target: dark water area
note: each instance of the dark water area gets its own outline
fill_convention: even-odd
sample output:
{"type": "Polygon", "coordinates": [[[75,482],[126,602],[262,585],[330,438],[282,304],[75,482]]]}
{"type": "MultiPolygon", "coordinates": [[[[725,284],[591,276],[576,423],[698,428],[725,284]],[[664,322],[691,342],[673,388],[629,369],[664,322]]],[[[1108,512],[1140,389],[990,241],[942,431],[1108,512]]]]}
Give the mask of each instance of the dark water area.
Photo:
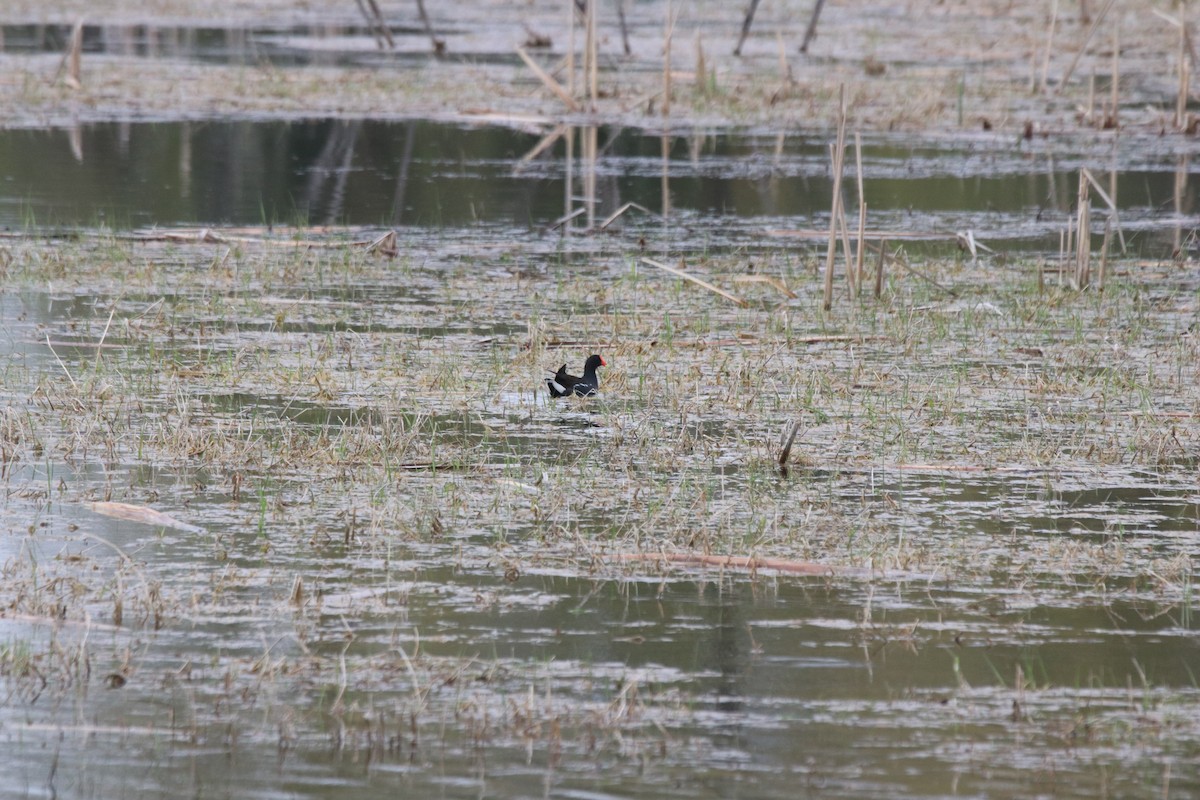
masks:
{"type": "MultiPolygon", "coordinates": [[[[331,23],[262,28],[84,24],[82,28],[82,53],[94,55],[108,55],[148,59],[173,59],[207,63],[265,66],[284,68],[315,66],[391,66],[421,63],[433,58],[424,29],[394,24],[389,31],[403,49],[380,49],[373,30],[363,26],[331,23]],[[403,46],[411,40],[412,47],[403,46]]],[[[0,25],[0,51],[12,53],[63,53],[67,48],[73,32],[72,26],[59,24],[41,25],[0,25]]],[[[495,54],[465,53],[444,54],[443,58],[478,61],[501,60],[495,54]]],[[[503,60],[512,60],[516,57],[506,55],[503,60]]]]}
{"type": "MultiPolygon", "coordinates": [[[[487,224],[531,230],[558,230],[555,222],[577,211],[569,227],[594,229],[630,201],[655,214],[667,208],[670,220],[713,246],[761,243],[764,232],[820,231],[827,228],[832,189],[827,140],[821,136],[673,131],[665,135],[620,128],[581,129],[568,154],[567,134],[530,158],[540,135],[502,126],[468,127],[424,121],[402,122],[315,120],[311,121],[229,121],[95,124],[72,129],[0,131],[0,225],[10,230],[108,227],[116,230],[179,225],[341,225],[454,229],[487,224]],[[595,138],[595,158],[580,158],[581,142],[595,138]]],[[[1189,154],[1168,148],[1124,154],[1113,142],[1091,143],[1081,150],[1068,144],[987,139],[965,144],[881,138],[863,144],[863,165],[868,229],[892,236],[944,242],[969,229],[980,242],[1009,251],[1055,251],[1072,214],[1081,168],[1088,168],[1108,190],[1115,184],[1119,226],[1133,252],[1162,257],[1187,244],[1200,221],[1189,154]]],[[[657,218],[632,210],[613,225],[652,225],[657,218]]],[[[855,219],[856,190],[852,167],[848,167],[846,194],[849,218],[855,219]]],[[[1094,236],[1102,234],[1104,204],[1094,195],[1094,236]]]]}

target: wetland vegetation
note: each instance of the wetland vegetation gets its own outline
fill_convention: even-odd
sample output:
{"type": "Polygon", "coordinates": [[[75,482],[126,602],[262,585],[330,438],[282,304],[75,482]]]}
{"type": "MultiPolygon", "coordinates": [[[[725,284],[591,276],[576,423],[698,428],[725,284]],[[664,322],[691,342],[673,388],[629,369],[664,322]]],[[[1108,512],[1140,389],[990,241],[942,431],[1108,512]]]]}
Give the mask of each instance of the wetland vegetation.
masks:
{"type": "Polygon", "coordinates": [[[1200,511],[1194,134],[1175,105],[1173,4],[1140,2],[1109,11],[1084,3],[975,2],[828,9],[809,56],[794,53],[810,4],[764,5],[742,58],[728,57],[742,20],[718,2],[678,11],[671,116],[662,121],[662,3],[631,4],[632,57],[618,56],[616,29],[602,19],[599,110],[569,114],[512,52],[532,32],[555,32],[541,63],[552,71],[567,35],[564,3],[487,3],[431,19],[447,46],[439,60],[406,5],[383,8],[415,26],[397,30],[398,54],[378,50],[353,14],[264,3],[232,5],[219,26],[182,0],[86,35],[81,87],[52,81],[62,48],[38,45],[80,11],[15,2],[4,10],[9,121],[0,141],[0,607],[0,794],[7,796],[328,796],[855,797],[1186,797],[1200,790],[1200,653],[1191,606],[1200,511]],[[543,379],[596,351],[607,360],[598,397],[549,400],[543,379]],[[840,85],[847,92],[846,163],[838,192],[830,162],[840,85]],[[1101,110],[1115,34],[1127,89],[1101,110]],[[138,40],[138,26],[184,31],[151,49],[94,44],[138,40]],[[231,49],[187,47],[225,24],[231,49]],[[831,226],[837,240],[830,307],[825,286],[831,226]],[[913,55],[919,25],[941,34],[913,55]]]}

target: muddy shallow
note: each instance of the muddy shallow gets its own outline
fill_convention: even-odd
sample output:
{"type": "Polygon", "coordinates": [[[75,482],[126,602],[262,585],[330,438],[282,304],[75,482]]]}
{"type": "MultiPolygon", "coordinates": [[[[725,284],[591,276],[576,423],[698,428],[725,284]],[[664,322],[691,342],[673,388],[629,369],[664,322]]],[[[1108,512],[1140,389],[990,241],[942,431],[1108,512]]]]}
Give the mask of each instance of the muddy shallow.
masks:
{"type": "MultiPolygon", "coordinates": [[[[1098,132],[1075,117],[1087,82],[1058,97],[1019,92],[1047,22],[1036,4],[942,4],[916,20],[900,5],[828,10],[812,62],[794,57],[797,83],[768,103],[781,84],[772,24],[794,36],[808,8],[764,5],[744,61],[727,57],[739,20],[721,4],[695,4],[680,21],[679,58],[690,66],[698,18],[720,93],[681,94],[667,141],[621,98],[651,86],[662,7],[636,4],[633,60],[605,66],[625,94],[604,99],[594,160],[586,128],[523,161],[562,113],[506,55],[523,25],[550,28],[561,8],[476,5],[446,31],[450,52],[494,53],[494,62],[412,60],[420,34],[396,61],[316,27],[360,24],[351,11],[242,4],[223,9],[256,60],[171,49],[87,52],[81,91],[35,81],[58,63],[52,49],[23,45],[0,56],[24,78],[0,82],[15,111],[0,139],[0,570],[0,794],[7,796],[207,796],[708,797],[1188,796],[1199,791],[1195,623],[1191,608],[1200,496],[1193,138],[1159,131],[1172,91],[1149,69],[1154,14],[1122,9],[1130,90],[1126,130],[1098,132]],[[877,299],[871,279],[851,297],[840,260],[831,311],[821,309],[831,186],[826,150],[833,86],[848,76],[863,137],[868,240],[892,242],[877,299]],[[1078,288],[1058,240],[1074,217],[1080,168],[1114,182],[1125,251],[1111,240],[1103,287],[1078,288]],[[590,351],[606,355],[600,398],[550,403],[542,381],[564,361],[575,371],[590,351]],[[903,35],[917,24],[940,35],[919,60],[903,35]],[[325,63],[294,56],[330,38],[343,54],[325,63]],[[785,475],[778,467],[782,433],[802,423],[785,475]],[[644,258],[684,267],[712,288],[677,279],[644,258]],[[969,230],[993,250],[959,251],[954,234],[969,230]],[[881,79],[862,70],[869,54],[888,65],[881,79]],[[286,66],[262,56],[287,38],[286,66]]],[[[77,9],[18,4],[0,11],[0,23],[71,23],[77,9]]],[[[129,25],[196,26],[197,8],[166,2],[129,25]]],[[[1107,208],[1094,194],[1091,242],[1098,261],[1107,208]]],[[[1064,42],[1081,31],[1079,20],[1064,15],[1064,42]]]]}

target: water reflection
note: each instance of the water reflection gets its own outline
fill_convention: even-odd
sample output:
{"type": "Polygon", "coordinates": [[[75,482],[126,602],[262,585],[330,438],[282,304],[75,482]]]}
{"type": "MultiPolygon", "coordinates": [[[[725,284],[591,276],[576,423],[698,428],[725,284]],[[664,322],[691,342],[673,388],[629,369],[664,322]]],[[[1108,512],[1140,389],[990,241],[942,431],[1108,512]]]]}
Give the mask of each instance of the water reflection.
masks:
{"type": "MultiPolygon", "coordinates": [[[[0,131],[0,223],[8,227],[105,225],[118,228],[180,224],[298,224],[404,225],[458,228],[482,223],[550,230],[569,235],[625,227],[650,233],[662,221],[691,242],[761,245],[764,229],[786,234],[826,231],[831,194],[827,144],[823,137],[661,132],[590,126],[548,128],[542,135],[500,127],[464,127],[416,121],[397,123],[327,120],[306,122],[121,123],[78,126],[59,131],[0,131]]],[[[1054,249],[1071,213],[1080,167],[1091,162],[1088,155],[1051,147],[1041,154],[999,141],[943,148],[884,138],[863,143],[864,192],[869,208],[868,229],[950,243],[955,231],[972,229],[979,240],[1017,248],[1054,249]]],[[[1197,222],[1187,153],[1121,155],[1110,148],[1109,188],[1121,211],[1116,235],[1132,236],[1139,249],[1176,250],[1197,222]]],[[[1100,234],[1104,216],[1098,210],[1093,234],[1100,234]]]]}

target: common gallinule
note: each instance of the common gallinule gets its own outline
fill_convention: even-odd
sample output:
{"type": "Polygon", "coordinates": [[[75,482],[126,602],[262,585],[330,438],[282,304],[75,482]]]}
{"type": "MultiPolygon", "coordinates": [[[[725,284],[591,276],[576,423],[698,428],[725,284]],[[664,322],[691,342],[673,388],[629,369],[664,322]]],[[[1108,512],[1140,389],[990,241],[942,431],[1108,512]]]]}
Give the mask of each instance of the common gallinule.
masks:
{"type": "Polygon", "coordinates": [[[567,373],[565,363],[560,367],[554,378],[547,378],[546,383],[552,397],[563,397],[571,395],[582,396],[590,396],[597,393],[599,386],[597,370],[600,366],[607,366],[605,361],[598,353],[588,356],[584,366],[584,373],[582,377],[573,376],[567,373]]]}

